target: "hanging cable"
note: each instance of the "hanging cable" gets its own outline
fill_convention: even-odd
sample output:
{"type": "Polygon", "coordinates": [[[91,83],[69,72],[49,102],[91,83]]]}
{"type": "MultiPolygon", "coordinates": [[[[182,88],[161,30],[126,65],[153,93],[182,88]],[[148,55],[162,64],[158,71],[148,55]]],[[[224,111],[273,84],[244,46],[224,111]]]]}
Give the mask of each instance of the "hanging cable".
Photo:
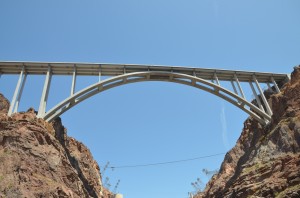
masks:
{"type": "Polygon", "coordinates": [[[171,161],[162,162],[154,163],[145,164],[131,165],[115,166],[110,166],[109,168],[113,169],[130,168],[143,167],[154,166],[170,164],[179,163],[184,162],[197,160],[201,159],[208,158],[221,155],[226,154],[224,153],[219,153],[217,154],[210,155],[204,156],[203,156],[192,158],[179,160],[171,161]]]}

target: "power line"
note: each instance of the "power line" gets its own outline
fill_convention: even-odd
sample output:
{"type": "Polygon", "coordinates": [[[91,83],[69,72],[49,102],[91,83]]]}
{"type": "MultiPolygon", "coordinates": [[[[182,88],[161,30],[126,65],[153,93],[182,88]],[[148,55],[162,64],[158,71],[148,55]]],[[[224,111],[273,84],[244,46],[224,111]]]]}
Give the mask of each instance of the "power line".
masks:
{"type": "Polygon", "coordinates": [[[115,166],[110,166],[109,168],[113,169],[128,168],[144,167],[153,166],[163,165],[170,164],[179,163],[184,162],[197,160],[205,158],[208,158],[216,156],[226,154],[224,153],[220,153],[211,155],[203,156],[192,158],[179,160],[171,161],[162,162],[154,163],[145,164],[131,165],[115,166]]]}

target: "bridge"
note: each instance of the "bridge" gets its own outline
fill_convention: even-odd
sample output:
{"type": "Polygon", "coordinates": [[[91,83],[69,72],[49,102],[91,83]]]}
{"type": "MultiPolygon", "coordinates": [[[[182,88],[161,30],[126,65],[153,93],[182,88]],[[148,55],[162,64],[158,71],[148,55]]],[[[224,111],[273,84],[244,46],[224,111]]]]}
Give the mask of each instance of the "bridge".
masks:
{"type": "Polygon", "coordinates": [[[268,73],[245,71],[239,71],[218,69],[198,68],[171,66],[141,65],[122,64],[82,63],[67,63],[45,62],[0,62],[0,75],[19,75],[19,77],[10,106],[8,113],[9,116],[17,112],[25,82],[28,75],[44,75],[45,79],[38,111],[37,117],[42,118],[49,122],[53,121],[54,119],[81,102],[97,94],[109,89],[126,84],[147,81],[164,81],[177,83],[191,86],[213,94],[231,103],[245,112],[265,126],[271,119],[272,111],[263,93],[262,84],[266,84],[269,90],[276,93],[280,92],[279,86],[289,81],[290,77],[288,74],[268,73]],[[72,76],[72,80],[70,83],[70,95],[58,104],[46,111],[47,102],[51,83],[51,79],[53,75],[57,75],[72,76]],[[97,82],[75,93],[76,79],[77,76],[98,76],[99,78],[97,82]],[[240,82],[247,82],[252,90],[256,102],[253,102],[245,97],[245,94],[240,82]],[[222,81],[231,83],[232,89],[228,89],[222,86],[222,81]],[[109,77],[101,81],[102,76],[109,77]]]}

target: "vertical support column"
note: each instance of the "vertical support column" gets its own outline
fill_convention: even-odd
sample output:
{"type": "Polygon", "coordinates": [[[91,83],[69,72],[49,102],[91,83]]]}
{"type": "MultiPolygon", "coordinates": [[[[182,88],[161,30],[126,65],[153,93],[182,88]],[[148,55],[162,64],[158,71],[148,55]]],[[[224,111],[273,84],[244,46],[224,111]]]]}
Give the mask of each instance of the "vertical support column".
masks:
{"type": "MultiPolygon", "coordinates": [[[[191,80],[192,85],[195,86],[196,82],[196,80],[192,79],[194,80],[191,80]]],[[[193,76],[196,77],[196,73],[194,68],[193,72],[193,76]]]]}
{"type": "Polygon", "coordinates": [[[256,85],[258,90],[259,90],[261,97],[266,108],[266,110],[268,114],[268,115],[272,116],[272,114],[273,114],[271,109],[265,96],[259,84],[255,75],[253,75],[253,79],[256,85]]]}
{"type": "Polygon", "coordinates": [[[234,78],[237,84],[242,97],[245,99],[246,99],[246,98],[243,91],[239,81],[236,75],[237,74],[234,74],[234,78]]]}
{"type": "Polygon", "coordinates": [[[234,82],[231,80],[231,83],[233,88],[236,95],[239,95],[235,86],[234,82]]]}
{"type": "Polygon", "coordinates": [[[265,112],[260,100],[253,85],[251,81],[249,81],[250,86],[255,97],[258,104],[258,107],[264,112],[265,112]]]}
{"type": "MultiPolygon", "coordinates": [[[[123,70],[123,74],[126,74],[126,67],[124,65],[123,70]]],[[[127,77],[123,78],[123,82],[126,83],[127,82],[127,78],[125,78],[127,77]]]]}
{"type": "MultiPolygon", "coordinates": [[[[212,80],[212,82],[217,84],[219,87],[220,85],[220,83],[216,73],[215,72],[212,80]],[[216,82],[214,82],[214,81],[215,81],[216,82]]],[[[219,92],[219,89],[215,87],[214,90],[215,88],[215,92],[219,92]]]]}
{"type": "Polygon", "coordinates": [[[171,69],[171,74],[169,78],[172,82],[174,76],[173,75],[173,69],[171,69]]]}
{"type": "Polygon", "coordinates": [[[24,85],[22,85],[23,83],[23,78],[25,70],[24,65],[20,73],[20,74],[16,87],[11,103],[9,108],[8,115],[9,116],[11,116],[13,112],[15,105],[17,99],[20,93],[20,87],[24,85]]]}
{"type": "Polygon", "coordinates": [[[102,81],[101,80],[101,75],[102,75],[101,71],[102,73],[101,69],[101,65],[99,65],[99,71],[98,78],[99,76],[98,82],[102,81]]]}
{"type": "Polygon", "coordinates": [[[70,96],[74,95],[76,83],[76,65],[74,65],[73,74],[72,80],[71,91],[70,95],[72,95],[70,96]]]}
{"type": "Polygon", "coordinates": [[[50,65],[49,65],[45,80],[45,81],[42,94],[40,104],[38,113],[37,117],[42,118],[45,114],[46,110],[46,106],[49,92],[51,80],[52,75],[51,73],[51,69],[50,65]]]}
{"type": "Polygon", "coordinates": [[[272,76],[271,79],[271,80],[274,85],[275,89],[276,89],[277,93],[280,93],[280,91],[279,87],[278,87],[276,82],[272,76]]]}
{"type": "Polygon", "coordinates": [[[23,79],[20,91],[19,92],[15,105],[13,112],[14,113],[16,113],[18,110],[19,105],[22,95],[22,94],[26,80],[27,76],[27,75],[25,72],[23,79]]]}
{"type": "MultiPolygon", "coordinates": [[[[150,74],[148,74],[147,74],[146,78],[149,79],[150,79],[150,74]]],[[[150,67],[147,68],[147,69],[149,73],[150,73],[150,67]]]]}
{"type": "Polygon", "coordinates": [[[268,89],[272,91],[272,88],[269,82],[267,82],[268,89]]]}
{"type": "Polygon", "coordinates": [[[214,80],[216,81],[217,85],[221,86],[220,85],[220,83],[216,73],[214,73],[214,80]]]}

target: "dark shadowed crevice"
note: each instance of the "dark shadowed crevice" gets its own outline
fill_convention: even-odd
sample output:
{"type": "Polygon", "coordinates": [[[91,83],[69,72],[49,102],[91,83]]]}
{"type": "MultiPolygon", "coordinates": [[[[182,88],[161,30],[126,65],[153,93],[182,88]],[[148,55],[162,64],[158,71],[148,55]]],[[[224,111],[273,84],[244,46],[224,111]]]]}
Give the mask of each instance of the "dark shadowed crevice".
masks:
{"type": "Polygon", "coordinates": [[[90,196],[95,198],[98,197],[96,192],[94,188],[90,183],[86,177],[84,175],[80,167],[80,165],[78,161],[75,157],[71,155],[70,151],[68,148],[68,139],[66,134],[66,130],[64,126],[62,125],[61,118],[59,117],[52,122],[55,130],[55,136],[56,138],[61,144],[64,149],[70,163],[74,169],[76,169],[78,176],[82,182],[85,188],[89,195],[90,196]]]}

